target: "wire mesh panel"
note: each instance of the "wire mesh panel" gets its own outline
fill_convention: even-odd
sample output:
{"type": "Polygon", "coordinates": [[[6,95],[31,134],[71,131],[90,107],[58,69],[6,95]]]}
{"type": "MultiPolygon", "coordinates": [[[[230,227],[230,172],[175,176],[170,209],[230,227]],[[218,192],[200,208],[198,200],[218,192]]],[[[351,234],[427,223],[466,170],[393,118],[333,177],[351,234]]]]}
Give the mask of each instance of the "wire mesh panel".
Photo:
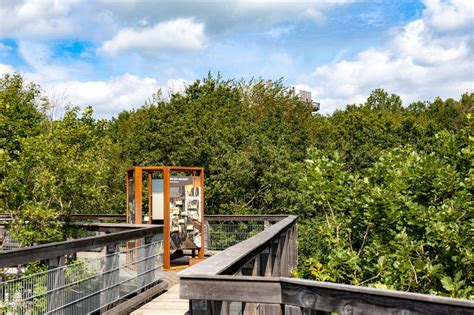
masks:
{"type": "Polygon", "coordinates": [[[228,222],[223,223],[217,222],[209,222],[206,226],[208,230],[206,234],[208,238],[207,245],[208,250],[220,251],[225,249],[249,238],[263,231],[265,227],[263,222],[240,222],[236,223],[228,222]]]}
{"type": "Polygon", "coordinates": [[[127,250],[133,252],[132,259],[126,259],[127,251],[117,245],[116,250],[112,250],[103,257],[82,257],[77,259],[65,266],[7,281],[0,282],[0,314],[59,314],[64,315],[85,314],[99,310],[156,282],[163,277],[161,272],[163,248],[162,240],[155,240],[145,245],[143,239],[140,244],[127,250]]]}
{"type": "Polygon", "coordinates": [[[17,249],[22,247],[20,241],[12,237],[11,238],[10,231],[7,229],[3,229],[3,234],[2,239],[0,243],[0,251],[5,251],[17,249]]]}

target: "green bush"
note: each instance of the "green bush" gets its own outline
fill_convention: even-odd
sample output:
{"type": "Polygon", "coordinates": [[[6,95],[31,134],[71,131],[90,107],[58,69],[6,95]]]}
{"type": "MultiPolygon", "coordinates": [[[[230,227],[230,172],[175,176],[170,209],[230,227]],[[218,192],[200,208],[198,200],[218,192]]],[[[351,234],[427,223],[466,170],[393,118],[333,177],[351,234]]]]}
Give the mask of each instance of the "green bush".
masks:
{"type": "Polygon", "coordinates": [[[445,295],[455,297],[472,298],[472,287],[474,258],[472,248],[472,238],[474,211],[472,162],[474,158],[474,142],[471,125],[458,133],[446,132],[438,133],[433,152],[420,151],[408,146],[385,150],[376,163],[362,173],[351,173],[336,152],[330,156],[314,149],[310,154],[301,184],[305,187],[306,201],[314,206],[315,213],[303,213],[299,236],[300,252],[302,259],[297,275],[302,277],[326,281],[390,288],[400,290],[445,295]]]}

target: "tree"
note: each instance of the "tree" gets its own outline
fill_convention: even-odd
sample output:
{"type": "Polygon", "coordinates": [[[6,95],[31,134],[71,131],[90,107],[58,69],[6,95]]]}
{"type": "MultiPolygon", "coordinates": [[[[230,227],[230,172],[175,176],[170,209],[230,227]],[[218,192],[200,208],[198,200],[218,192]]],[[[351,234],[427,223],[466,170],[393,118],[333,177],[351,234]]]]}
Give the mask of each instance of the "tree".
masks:
{"type": "Polygon", "coordinates": [[[300,253],[304,258],[298,275],[318,280],[381,287],[457,297],[469,298],[473,292],[471,267],[474,262],[470,233],[472,226],[471,219],[474,215],[472,162],[474,158],[473,123],[458,133],[443,131],[437,135],[433,153],[419,151],[408,145],[383,151],[378,160],[362,174],[353,173],[347,170],[345,164],[337,154],[327,156],[318,151],[312,151],[301,185],[305,188],[306,202],[312,204],[316,213],[299,213],[304,222],[300,227],[300,253]]]}
{"type": "Polygon", "coordinates": [[[39,97],[40,93],[39,87],[33,84],[25,84],[23,78],[18,74],[11,75],[7,74],[0,78],[0,132],[1,136],[0,149],[10,156],[13,160],[21,154],[21,147],[20,143],[21,139],[38,134],[40,122],[43,120],[43,116],[38,110],[39,97]]]}
{"type": "Polygon", "coordinates": [[[172,95],[169,101],[158,98],[138,110],[121,113],[113,123],[113,137],[124,151],[122,157],[131,165],[198,165],[206,168],[206,213],[282,212],[285,208],[286,202],[281,198],[271,198],[272,194],[280,195],[279,190],[286,179],[275,177],[277,173],[282,174],[280,170],[286,168],[291,161],[301,160],[305,157],[308,140],[308,132],[304,124],[308,124],[311,118],[310,109],[287,91],[279,81],[270,84],[263,81],[249,82],[251,83],[227,81],[209,76],[203,80],[199,80],[188,86],[184,93],[172,95]]]}
{"type": "Polygon", "coordinates": [[[121,166],[118,162],[118,149],[105,134],[107,123],[93,119],[91,108],[86,108],[81,116],[78,115],[79,108],[70,108],[62,120],[49,122],[53,127],[44,130],[40,135],[25,138],[22,142],[23,152],[18,163],[23,171],[23,184],[28,192],[28,202],[40,204],[49,209],[55,209],[57,213],[65,215],[79,213],[105,213],[116,212],[121,208],[122,198],[122,187],[120,177],[121,166]]]}
{"type": "Polygon", "coordinates": [[[0,179],[0,211],[7,212],[17,208],[21,203],[25,196],[25,189],[21,185],[21,170],[18,165],[18,160],[21,155],[23,149],[21,143],[23,139],[40,134],[40,125],[44,118],[42,114],[38,111],[39,98],[40,92],[39,87],[33,84],[26,84],[21,76],[18,74],[11,75],[7,74],[0,78],[0,179]]]}

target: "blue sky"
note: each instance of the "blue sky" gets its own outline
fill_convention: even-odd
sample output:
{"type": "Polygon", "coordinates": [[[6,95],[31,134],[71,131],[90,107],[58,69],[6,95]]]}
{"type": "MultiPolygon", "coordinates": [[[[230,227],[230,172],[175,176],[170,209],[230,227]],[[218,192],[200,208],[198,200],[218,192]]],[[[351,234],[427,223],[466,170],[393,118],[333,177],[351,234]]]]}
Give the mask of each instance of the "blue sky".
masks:
{"type": "Polygon", "coordinates": [[[160,88],[166,93],[182,90],[186,84],[206,76],[209,71],[229,79],[252,78],[277,79],[283,77],[285,84],[312,91],[314,100],[321,102],[322,113],[329,113],[350,103],[364,102],[371,90],[379,87],[401,95],[406,105],[415,100],[431,100],[437,96],[458,98],[464,92],[474,92],[474,0],[377,1],[331,0],[321,1],[186,1],[182,0],[144,1],[82,1],[78,0],[58,1],[49,0],[21,1],[3,0],[0,4],[0,73],[20,72],[28,79],[40,84],[46,94],[60,104],[92,105],[99,117],[110,117],[125,109],[136,108],[160,88]]]}

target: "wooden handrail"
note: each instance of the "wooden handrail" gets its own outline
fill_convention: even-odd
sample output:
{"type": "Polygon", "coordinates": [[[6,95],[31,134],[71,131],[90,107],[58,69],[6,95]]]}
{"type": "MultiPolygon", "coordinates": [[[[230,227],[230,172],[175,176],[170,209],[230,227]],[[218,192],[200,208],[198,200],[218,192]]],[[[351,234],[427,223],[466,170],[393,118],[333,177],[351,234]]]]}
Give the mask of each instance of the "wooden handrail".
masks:
{"type": "Polygon", "coordinates": [[[249,303],[274,304],[331,312],[336,312],[341,314],[356,313],[384,314],[389,313],[418,314],[472,314],[474,310],[474,305],[473,301],[421,294],[332,283],[280,277],[237,276],[219,275],[180,275],[180,298],[216,301],[228,301],[249,303]]]}
{"type": "MultiPolygon", "coordinates": [[[[205,300],[206,311],[199,310],[196,314],[227,314],[230,302],[241,302],[241,312],[255,314],[260,303],[260,314],[303,314],[304,309],[332,312],[343,314],[364,313],[377,314],[392,313],[415,314],[425,313],[434,314],[474,314],[474,301],[398,291],[300,279],[288,278],[288,270],[284,271],[293,265],[291,251],[295,241],[295,216],[288,216],[253,237],[233,246],[179,273],[180,281],[180,298],[191,300],[190,314],[193,314],[193,300],[205,300]]],[[[202,302],[197,302],[198,309],[202,309],[202,302]]]]}
{"type": "MultiPolygon", "coordinates": [[[[43,260],[76,253],[76,252],[93,249],[99,247],[120,243],[124,241],[137,239],[141,238],[150,237],[163,232],[163,225],[154,225],[144,224],[142,225],[132,225],[129,230],[114,232],[106,235],[92,236],[78,239],[33,246],[8,251],[0,252],[0,267],[8,267],[26,264],[32,261],[43,260]]],[[[125,224],[115,224],[116,228],[121,228],[125,224]]],[[[108,228],[112,228],[113,224],[104,224],[108,228]]],[[[100,224],[96,224],[98,227],[100,224]]]]}
{"type": "MultiPolygon", "coordinates": [[[[72,215],[67,215],[69,218],[77,220],[84,220],[88,219],[95,220],[110,220],[125,221],[126,217],[125,215],[119,214],[70,214],[72,215]]],[[[8,213],[0,213],[0,219],[6,220],[10,220],[12,219],[12,215],[8,213]]],[[[62,215],[58,217],[62,219],[66,217],[66,215],[62,215]]]]}
{"type": "Polygon", "coordinates": [[[228,248],[222,252],[210,257],[202,262],[184,270],[177,274],[181,276],[194,274],[205,275],[232,274],[240,268],[251,259],[260,253],[269,246],[269,242],[296,222],[297,216],[290,215],[266,229],[253,237],[228,248]]]}

